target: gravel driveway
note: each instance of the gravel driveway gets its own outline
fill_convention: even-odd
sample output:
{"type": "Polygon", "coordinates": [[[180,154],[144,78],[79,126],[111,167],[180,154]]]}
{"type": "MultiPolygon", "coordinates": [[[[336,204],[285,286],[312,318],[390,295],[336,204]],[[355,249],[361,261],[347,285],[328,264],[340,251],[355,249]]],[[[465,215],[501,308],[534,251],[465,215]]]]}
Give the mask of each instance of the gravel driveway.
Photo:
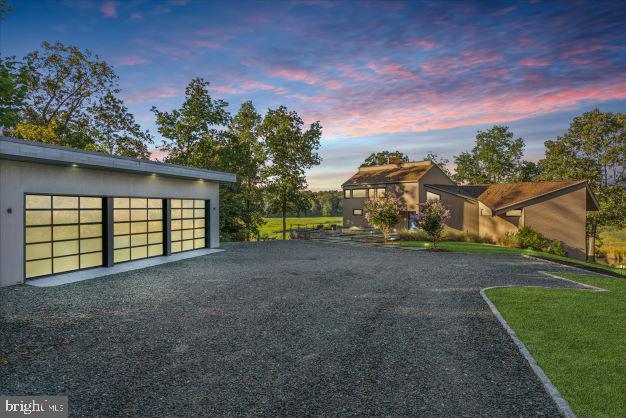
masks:
{"type": "Polygon", "coordinates": [[[306,241],[224,245],[226,252],[54,288],[23,286],[0,289],[0,394],[69,394],[71,415],[109,416],[118,415],[338,415],[511,416],[559,415],[542,386],[479,295],[482,287],[510,284],[550,285],[569,288],[568,283],[540,275],[539,270],[563,270],[554,264],[505,255],[430,253],[375,247],[368,248],[306,241]]]}

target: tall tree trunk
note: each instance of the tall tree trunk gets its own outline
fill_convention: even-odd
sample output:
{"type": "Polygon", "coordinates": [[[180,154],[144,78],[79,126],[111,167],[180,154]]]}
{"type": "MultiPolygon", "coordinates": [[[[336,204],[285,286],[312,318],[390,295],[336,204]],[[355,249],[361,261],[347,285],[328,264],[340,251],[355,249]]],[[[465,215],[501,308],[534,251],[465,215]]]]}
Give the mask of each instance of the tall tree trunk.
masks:
{"type": "Polygon", "coordinates": [[[250,202],[249,198],[246,198],[245,203],[246,210],[246,214],[247,218],[245,222],[246,226],[246,241],[249,242],[250,240],[250,202]]]}
{"type": "Polygon", "coordinates": [[[590,234],[588,241],[588,255],[587,260],[590,261],[595,262],[596,260],[595,245],[595,240],[597,228],[595,222],[591,223],[590,234]]]}
{"type": "Polygon", "coordinates": [[[287,201],[286,194],[283,194],[282,209],[282,239],[285,240],[286,238],[286,221],[287,201]]]}

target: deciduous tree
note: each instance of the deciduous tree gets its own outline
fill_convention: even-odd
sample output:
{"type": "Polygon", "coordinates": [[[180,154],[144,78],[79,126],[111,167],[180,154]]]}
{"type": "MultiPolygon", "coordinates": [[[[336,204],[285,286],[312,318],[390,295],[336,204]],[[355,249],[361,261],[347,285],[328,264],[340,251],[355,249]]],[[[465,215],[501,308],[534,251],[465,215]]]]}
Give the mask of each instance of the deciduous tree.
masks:
{"type": "Polygon", "coordinates": [[[237,114],[232,118],[225,136],[227,140],[221,152],[222,168],[237,175],[237,183],[233,185],[224,185],[220,200],[224,202],[224,209],[229,211],[222,215],[232,220],[227,227],[227,232],[230,232],[232,238],[241,238],[249,241],[252,236],[256,236],[261,225],[263,225],[264,205],[263,173],[266,159],[266,154],[263,144],[259,138],[259,129],[262,119],[261,115],[257,112],[251,101],[246,101],[241,106],[237,114]]]}
{"type": "Polygon", "coordinates": [[[167,152],[167,161],[172,163],[198,167],[219,169],[222,164],[220,158],[221,147],[225,142],[225,129],[230,120],[230,115],[227,110],[228,103],[222,100],[214,100],[207,91],[210,83],[200,78],[195,78],[185,87],[185,100],[179,109],[174,109],[168,112],[159,110],[153,106],[151,110],[155,114],[158,131],[165,139],[163,150],[167,152]]]}
{"type": "Polygon", "coordinates": [[[447,167],[447,164],[449,164],[449,159],[441,157],[431,151],[430,150],[424,158],[424,161],[430,161],[434,164],[435,164],[445,172],[448,177],[452,177],[452,173],[450,171],[447,167]]]}
{"type": "Polygon", "coordinates": [[[444,230],[445,224],[445,220],[449,219],[451,214],[450,212],[440,200],[429,200],[420,204],[420,210],[417,214],[417,217],[420,228],[424,230],[428,235],[430,237],[433,244],[433,248],[436,248],[436,243],[440,240],[444,230]]]}
{"type": "Polygon", "coordinates": [[[10,57],[4,58],[0,57],[0,133],[15,126],[19,121],[20,115],[20,111],[24,103],[27,91],[27,74],[26,70],[22,64],[16,61],[15,57],[10,57]]]}
{"type": "Polygon", "coordinates": [[[495,126],[486,131],[478,131],[475,145],[471,151],[462,153],[454,158],[456,166],[455,181],[462,183],[497,183],[514,181],[519,175],[524,146],[524,141],[520,138],[514,139],[514,135],[506,126],[495,126]]]}
{"type": "Polygon", "coordinates": [[[386,192],[384,195],[366,201],[364,205],[364,215],[367,222],[372,226],[381,230],[382,231],[385,243],[389,238],[389,236],[393,228],[400,220],[400,214],[405,206],[400,199],[397,198],[386,192]]]}
{"type": "Polygon", "coordinates": [[[76,148],[103,151],[127,156],[148,158],[147,145],[153,141],[148,132],[142,131],[132,115],[117,96],[119,92],[116,75],[112,67],[99,57],[88,50],[82,50],[74,46],[67,46],[58,42],[54,43],[43,42],[40,50],[27,54],[23,68],[26,84],[26,96],[20,112],[19,121],[11,134],[30,140],[47,142],[76,148]]]}
{"type": "MultiPolygon", "coordinates": [[[[596,109],[575,118],[564,135],[545,142],[547,151],[545,157],[540,163],[543,172],[541,178],[547,180],[579,179],[587,180],[597,196],[600,203],[600,211],[590,213],[588,217],[587,232],[595,241],[600,228],[606,226],[624,227],[626,223],[626,193],[624,188],[626,180],[626,115],[621,113],[601,112],[596,109]]],[[[593,256],[595,243],[590,244],[593,256]]]]}
{"type": "Polygon", "coordinates": [[[268,202],[270,211],[281,212],[283,228],[283,240],[286,236],[286,214],[290,211],[299,211],[307,208],[308,202],[305,191],[307,185],[305,170],[320,163],[320,158],[316,151],[320,148],[321,128],[319,122],[313,122],[307,130],[303,130],[304,123],[299,115],[294,111],[289,111],[284,105],[276,109],[269,109],[260,127],[260,131],[263,138],[269,162],[268,166],[265,171],[268,187],[268,202]]]}
{"type": "Polygon", "coordinates": [[[409,157],[399,151],[392,151],[394,152],[386,151],[380,151],[382,152],[373,153],[368,156],[361,165],[361,167],[376,166],[388,164],[389,157],[395,157],[404,162],[409,162],[409,157]]]}

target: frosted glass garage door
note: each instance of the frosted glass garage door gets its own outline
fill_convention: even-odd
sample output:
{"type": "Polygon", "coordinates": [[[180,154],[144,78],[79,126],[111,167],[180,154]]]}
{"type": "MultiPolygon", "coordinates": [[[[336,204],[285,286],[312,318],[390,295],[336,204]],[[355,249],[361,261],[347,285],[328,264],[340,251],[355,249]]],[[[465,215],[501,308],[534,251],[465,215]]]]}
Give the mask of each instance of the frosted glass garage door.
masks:
{"type": "Polygon", "coordinates": [[[113,198],[114,226],[114,263],[153,257],[163,255],[163,199],[137,198],[113,198]]]}
{"type": "Polygon", "coordinates": [[[181,199],[171,199],[171,252],[174,253],[207,247],[206,246],[205,237],[205,200],[181,199]]]}
{"type": "Polygon", "coordinates": [[[99,266],[103,266],[103,257],[102,198],[98,197],[54,195],[25,195],[25,277],[30,278],[60,273],[99,266]]]}

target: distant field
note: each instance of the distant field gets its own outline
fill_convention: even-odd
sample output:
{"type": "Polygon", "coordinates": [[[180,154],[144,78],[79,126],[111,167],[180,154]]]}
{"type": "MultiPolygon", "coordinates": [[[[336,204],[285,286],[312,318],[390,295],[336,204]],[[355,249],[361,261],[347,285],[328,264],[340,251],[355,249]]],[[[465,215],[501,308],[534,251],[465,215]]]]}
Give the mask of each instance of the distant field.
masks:
{"type": "MultiPolygon", "coordinates": [[[[288,232],[291,224],[295,229],[297,224],[303,226],[308,223],[310,228],[312,224],[318,225],[319,224],[329,225],[333,224],[342,225],[342,217],[286,217],[287,230],[288,232]]],[[[266,224],[262,226],[260,231],[261,237],[267,236],[278,239],[282,239],[282,218],[264,218],[266,224]]]]}
{"type": "Polygon", "coordinates": [[[600,233],[600,237],[603,243],[603,246],[614,246],[624,248],[626,248],[626,229],[609,229],[600,233]]]}
{"type": "Polygon", "coordinates": [[[607,255],[609,258],[621,260],[617,262],[620,263],[626,258],[626,229],[608,229],[600,233],[600,239],[602,243],[600,247],[600,251],[607,255]]]}

